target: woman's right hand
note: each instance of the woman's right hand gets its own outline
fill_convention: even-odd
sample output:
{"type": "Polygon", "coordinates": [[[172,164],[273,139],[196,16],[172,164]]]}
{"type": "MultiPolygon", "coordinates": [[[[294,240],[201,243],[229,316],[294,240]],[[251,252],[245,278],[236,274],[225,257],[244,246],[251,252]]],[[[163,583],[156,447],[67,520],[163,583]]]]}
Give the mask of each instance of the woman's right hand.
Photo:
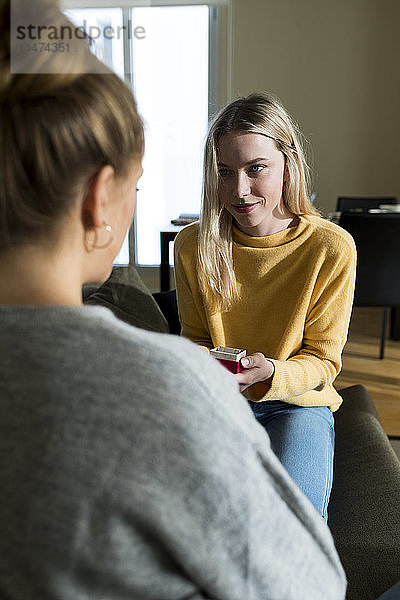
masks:
{"type": "Polygon", "coordinates": [[[273,363],[269,360],[260,352],[256,352],[241,359],[241,363],[243,370],[239,373],[234,375],[239,385],[240,392],[242,392],[255,383],[262,382],[268,384],[272,378],[275,368],[273,363]]]}

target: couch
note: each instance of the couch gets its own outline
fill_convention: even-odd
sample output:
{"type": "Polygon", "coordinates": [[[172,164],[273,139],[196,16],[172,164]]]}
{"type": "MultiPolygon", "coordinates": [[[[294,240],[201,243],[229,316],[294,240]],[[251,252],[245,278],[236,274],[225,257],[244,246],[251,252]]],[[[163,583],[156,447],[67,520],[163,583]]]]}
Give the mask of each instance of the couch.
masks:
{"type": "Polygon", "coordinates": [[[376,600],[378,596],[400,580],[400,463],[381,425],[373,402],[366,389],[361,385],[355,385],[339,391],[343,399],[343,404],[335,415],[336,440],[333,485],[329,511],[328,523],[348,579],[348,600],[376,600]]]}
{"type": "MultiPolygon", "coordinates": [[[[333,485],[329,509],[328,523],[348,579],[347,600],[374,600],[400,580],[400,464],[381,425],[373,402],[366,389],[361,385],[355,385],[339,391],[343,399],[343,404],[335,414],[336,442],[333,485]]],[[[133,267],[119,267],[114,269],[110,278],[99,288],[86,288],[83,293],[86,303],[105,305],[124,321],[149,330],[179,334],[179,322],[175,291],[150,294],[133,267]]],[[[400,598],[400,594],[392,597],[400,598]]]]}

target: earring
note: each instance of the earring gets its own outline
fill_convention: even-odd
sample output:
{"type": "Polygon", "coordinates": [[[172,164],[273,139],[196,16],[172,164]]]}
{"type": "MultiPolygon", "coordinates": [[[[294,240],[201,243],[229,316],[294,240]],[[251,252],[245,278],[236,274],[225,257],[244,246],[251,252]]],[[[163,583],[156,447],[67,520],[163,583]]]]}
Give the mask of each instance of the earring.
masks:
{"type": "Polygon", "coordinates": [[[103,220],[102,227],[95,227],[89,230],[86,234],[85,241],[85,245],[88,252],[99,249],[104,249],[110,246],[113,240],[112,225],[106,224],[103,220]],[[103,229],[108,233],[108,239],[104,242],[100,242],[100,230],[103,229]]]}

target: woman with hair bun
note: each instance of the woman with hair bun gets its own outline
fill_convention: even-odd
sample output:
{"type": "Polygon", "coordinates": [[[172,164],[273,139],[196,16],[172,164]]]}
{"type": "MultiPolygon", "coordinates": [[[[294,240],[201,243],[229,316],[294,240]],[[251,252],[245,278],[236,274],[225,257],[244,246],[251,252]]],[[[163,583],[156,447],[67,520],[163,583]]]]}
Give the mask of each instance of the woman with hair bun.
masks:
{"type": "Polygon", "coordinates": [[[236,100],[223,109],[211,126],[205,148],[203,201],[200,221],[179,232],[175,242],[175,270],[179,310],[183,335],[206,349],[223,346],[246,349],[248,355],[241,361],[242,371],[235,376],[241,392],[245,392],[254,415],[269,434],[273,449],[292,477],[326,520],[332,480],[334,437],[334,414],[342,400],[332,385],[341,367],[341,355],[347,334],[353,295],[355,271],[355,248],[352,238],[341,228],[322,219],[309,199],[307,168],[297,126],[277,99],[267,93],[255,93],[236,100]]]}
{"type": "MultiPolygon", "coordinates": [[[[11,73],[7,43],[10,2],[0,2],[0,346],[0,596],[9,599],[84,600],[165,600],[218,598],[224,600],[279,598],[286,600],[316,597],[327,587],[326,600],[344,598],[345,577],[330,534],[280,465],[229,374],[190,341],[133,327],[117,319],[106,307],[82,306],[82,284],[106,280],[133,217],[144,146],[143,126],[130,89],[94,57],[82,40],[70,56],[30,56],[28,72],[11,73]],[[229,397],[231,415],[227,420],[224,408],[229,397]],[[297,562],[300,549],[306,560],[297,562]]],[[[51,0],[17,1],[16,6],[33,10],[33,24],[70,25],[51,0]]]]}

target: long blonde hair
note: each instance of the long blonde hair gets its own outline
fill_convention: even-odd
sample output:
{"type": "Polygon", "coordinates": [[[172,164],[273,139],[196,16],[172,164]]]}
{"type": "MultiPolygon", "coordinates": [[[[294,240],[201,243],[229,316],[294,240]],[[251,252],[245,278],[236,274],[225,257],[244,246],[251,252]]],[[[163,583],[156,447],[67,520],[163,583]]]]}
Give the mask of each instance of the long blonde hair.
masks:
{"type": "Polygon", "coordinates": [[[218,144],[221,137],[227,133],[244,132],[262,134],[274,139],[279,150],[283,153],[289,177],[283,188],[283,202],[293,215],[319,214],[318,210],[312,205],[309,196],[309,170],[301,143],[301,135],[297,126],[277,99],[270,94],[259,92],[237,99],[224,108],[216,117],[210,128],[205,145],[204,164],[203,196],[198,239],[199,282],[202,292],[222,310],[228,310],[237,295],[237,291],[232,252],[232,216],[224,207],[219,198],[218,189],[219,185],[218,166],[218,144]]]}
{"type": "MultiPolygon", "coordinates": [[[[25,74],[12,74],[10,68],[10,0],[0,2],[0,17],[2,25],[0,40],[0,172],[0,251],[56,235],[63,219],[84,194],[94,176],[106,165],[112,165],[117,176],[125,176],[133,158],[142,156],[144,149],[143,127],[132,92],[124,82],[95,58],[84,41],[75,39],[73,53],[53,54],[50,59],[37,56],[39,72],[43,65],[43,60],[52,60],[51,73],[44,74],[33,70],[25,74]]],[[[60,27],[67,25],[76,29],[57,8],[57,4],[51,0],[30,1],[39,18],[60,27]]],[[[20,1],[21,8],[30,4],[20,1]]]]}

